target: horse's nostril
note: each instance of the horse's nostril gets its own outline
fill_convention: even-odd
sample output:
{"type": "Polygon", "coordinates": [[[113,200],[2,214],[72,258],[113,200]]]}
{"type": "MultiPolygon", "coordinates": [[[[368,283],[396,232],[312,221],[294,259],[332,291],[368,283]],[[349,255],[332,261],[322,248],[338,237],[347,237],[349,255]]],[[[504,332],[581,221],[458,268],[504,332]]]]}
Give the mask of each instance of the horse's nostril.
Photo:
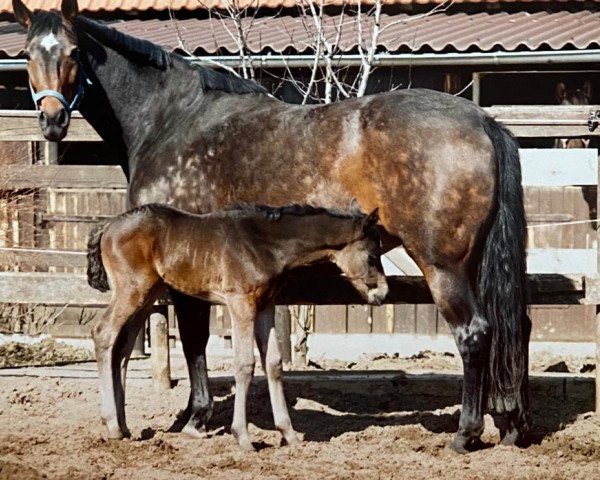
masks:
{"type": "Polygon", "coordinates": [[[46,116],[44,112],[45,111],[40,111],[39,114],[39,121],[45,123],[46,121],[46,116]]]}
{"type": "Polygon", "coordinates": [[[57,117],[57,125],[59,126],[63,126],[66,124],[67,120],[67,114],[65,109],[62,109],[58,112],[57,117]]]}

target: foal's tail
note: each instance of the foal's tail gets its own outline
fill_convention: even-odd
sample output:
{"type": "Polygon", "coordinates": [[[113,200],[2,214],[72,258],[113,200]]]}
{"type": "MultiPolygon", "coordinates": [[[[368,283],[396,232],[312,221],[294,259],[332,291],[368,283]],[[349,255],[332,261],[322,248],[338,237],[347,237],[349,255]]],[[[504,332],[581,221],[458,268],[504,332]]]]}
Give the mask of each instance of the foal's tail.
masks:
{"type": "Polygon", "coordinates": [[[99,223],[91,232],[88,239],[88,249],[87,260],[88,258],[87,274],[88,284],[92,287],[102,292],[106,292],[110,289],[106,271],[104,267],[101,255],[101,247],[100,245],[102,236],[110,221],[105,221],[99,223]]]}
{"type": "Polygon", "coordinates": [[[486,118],[484,128],[494,146],[497,165],[496,210],[495,217],[490,220],[490,229],[484,245],[477,280],[478,299],[485,318],[490,322],[492,331],[490,360],[488,380],[489,392],[488,402],[491,409],[499,413],[517,412],[521,425],[527,425],[529,404],[528,393],[528,347],[531,324],[527,311],[526,238],[526,223],[521,182],[521,173],[517,143],[506,128],[491,118],[486,118]]]}

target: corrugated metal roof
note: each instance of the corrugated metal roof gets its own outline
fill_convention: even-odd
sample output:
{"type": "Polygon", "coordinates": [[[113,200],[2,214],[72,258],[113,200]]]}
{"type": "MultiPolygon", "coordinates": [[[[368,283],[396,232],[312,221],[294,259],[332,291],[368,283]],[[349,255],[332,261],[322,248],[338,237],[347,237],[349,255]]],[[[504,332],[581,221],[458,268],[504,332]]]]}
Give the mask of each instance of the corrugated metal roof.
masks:
{"type": "MultiPolygon", "coordinates": [[[[600,42],[600,12],[581,11],[576,13],[562,12],[515,13],[439,14],[424,17],[401,14],[392,16],[383,15],[379,41],[380,49],[392,52],[490,51],[494,50],[513,51],[519,49],[532,50],[557,50],[568,47],[577,49],[596,48],[600,42]]],[[[310,53],[313,35],[311,22],[304,22],[302,18],[286,16],[255,19],[248,33],[247,44],[250,51],[256,53],[292,51],[310,53]]],[[[229,20],[213,19],[187,19],[178,21],[178,29],[187,50],[197,54],[210,53],[237,53],[236,42],[231,33],[235,31],[233,23],[229,20]]],[[[149,40],[174,51],[179,45],[176,28],[172,21],[155,19],[145,20],[134,19],[112,23],[112,26],[125,33],[149,40]]],[[[346,16],[340,27],[338,17],[324,17],[325,33],[330,39],[336,38],[337,29],[341,28],[339,47],[342,52],[349,52],[357,47],[357,18],[346,16]]],[[[14,23],[0,22],[0,56],[13,57],[18,55],[25,42],[24,30],[14,23]]]]}
{"type": "MultiPolygon", "coordinates": [[[[170,7],[174,10],[204,10],[208,8],[225,8],[235,2],[240,9],[259,6],[263,8],[295,8],[301,0],[78,0],[80,12],[97,12],[104,11],[108,12],[120,10],[125,11],[143,11],[152,10],[161,11],[166,10],[170,7]]],[[[454,4],[467,3],[489,3],[493,4],[502,3],[547,3],[554,2],[565,3],[569,2],[574,3],[572,0],[453,0],[454,4]]],[[[60,9],[61,0],[24,0],[28,7],[33,10],[42,9],[60,9]]],[[[444,0],[384,0],[384,5],[396,5],[401,4],[406,5],[415,4],[422,5],[443,3],[444,0]]],[[[358,4],[359,0],[325,0],[325,5],[333,6],[354,5],[358,4]]],[[[12,12],[12,0],[0,0],[0,13],[12,12]]],[[[375,0],[360,0],[363,5],[375,4],[375,0]]],[[[600,2],[600,0],[586,0],[593,3],[600,2]]],[[[315,0],[315,3],[320,3],[320,0],[315,0]]],[[[575,3],[584,3],[580,0],[575,3]]]]}

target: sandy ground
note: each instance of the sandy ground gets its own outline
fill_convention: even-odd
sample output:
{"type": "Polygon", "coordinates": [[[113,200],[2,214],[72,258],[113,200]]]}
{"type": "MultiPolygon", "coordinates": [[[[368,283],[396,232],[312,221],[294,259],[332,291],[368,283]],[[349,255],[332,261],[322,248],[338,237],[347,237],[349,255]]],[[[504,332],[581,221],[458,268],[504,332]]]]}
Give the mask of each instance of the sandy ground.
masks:
{"type": "MultiPolygon", "coordinates": [[[[233,408],[232,380],[224,363],[212,366],[211,379],[216,401],[214,416],[210,423],[211,437],[203,440],[188,439],[177,432],[177,413],[186,403],[189,387],[182,358],[173,358],[173,375],[177,382],[172,390],[161,393],[153,391],[147,360],[132,361],[127,394],[128,423],[133,435],[132,439],[106,442],[99,416],[99,401],[94,362],[54,367],[31,367],[0,370],[0,479],[32,479],[49,478],[88,479],[105,478],[174,480],[193,478],[240,479],[303,478],[334,479],[442,478],[446,479],[547,478],[592,479],[600,476],[600,415],[593,415],[593,378],[592,374],[535,373],[531,376],[535,423],[529,447],[523,449],[495,446],[499,435],[488,415],[483,438],[490,447],[462,457],[446,447],[457,427],[462,376],[455,372],[457,359],[446,355],[425,354],[415,359],[378,358],[367,363],[376,370],[359,365],[327,365],[328,369],[286,373],[286,392],[294,426],[304,441],[300,447],[279,447],[280,435],[274,431],[266,384],[260,374],[252,386],[249,412],[250,432],[258,453],[241,453],[228,430],[233,408]]],[[[564,364],[572,371],[583,368],[591,359],[569,359],[564,364]]],[[[536,371],[556,364],[565,359],[541,358],[536,371]]]]}

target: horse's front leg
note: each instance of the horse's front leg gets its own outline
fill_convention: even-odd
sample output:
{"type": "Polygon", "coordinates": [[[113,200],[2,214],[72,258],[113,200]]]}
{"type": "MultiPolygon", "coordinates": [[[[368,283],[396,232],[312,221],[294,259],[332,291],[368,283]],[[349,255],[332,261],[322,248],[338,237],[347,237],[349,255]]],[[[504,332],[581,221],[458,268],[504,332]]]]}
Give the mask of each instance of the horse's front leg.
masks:
{"type": "Polygon", "coordinates": [[[253,377],[255,364],[254,351],[254,324],[257,311],[252,303],[243,298],[232,300],[227,304],[231,316],[232,326],[232,337],[234,352],[234,375],[236,388],[233,419],[231,429],[232,434],[236,437],[239,444],[244,450],[253,451],[254,447],[250,441],[247,425],[247,410],[246,406],[248,391],[253,377]]]}
{"type": "Polygon", "coordinates": [[[273,413],[275,426],[282,434],[285,441],[288,445],[299,445],[299,440],[292,426],[284,394],[282,358],[278,341],[276,335],[274,320],[275,312],[275,307],[273,305],[259,313],[256,320],[255,329],[255,335],[258,347],[260,352],[263,368],[267,377],[269,392],[273,413]]]}
{"type": "Polygon", "coordinates": [[[206,358],[206,347],[209,337],[210,304],[171,289],[170,294],[173,301],[178,323],[182,345],[187,364],[191,390],[185,414],[187,418],[181,433],[197,438],[203,438],[206,434],[206,424],[212,415],[213,407],[213,400],[209,385],[206,358]]]}

